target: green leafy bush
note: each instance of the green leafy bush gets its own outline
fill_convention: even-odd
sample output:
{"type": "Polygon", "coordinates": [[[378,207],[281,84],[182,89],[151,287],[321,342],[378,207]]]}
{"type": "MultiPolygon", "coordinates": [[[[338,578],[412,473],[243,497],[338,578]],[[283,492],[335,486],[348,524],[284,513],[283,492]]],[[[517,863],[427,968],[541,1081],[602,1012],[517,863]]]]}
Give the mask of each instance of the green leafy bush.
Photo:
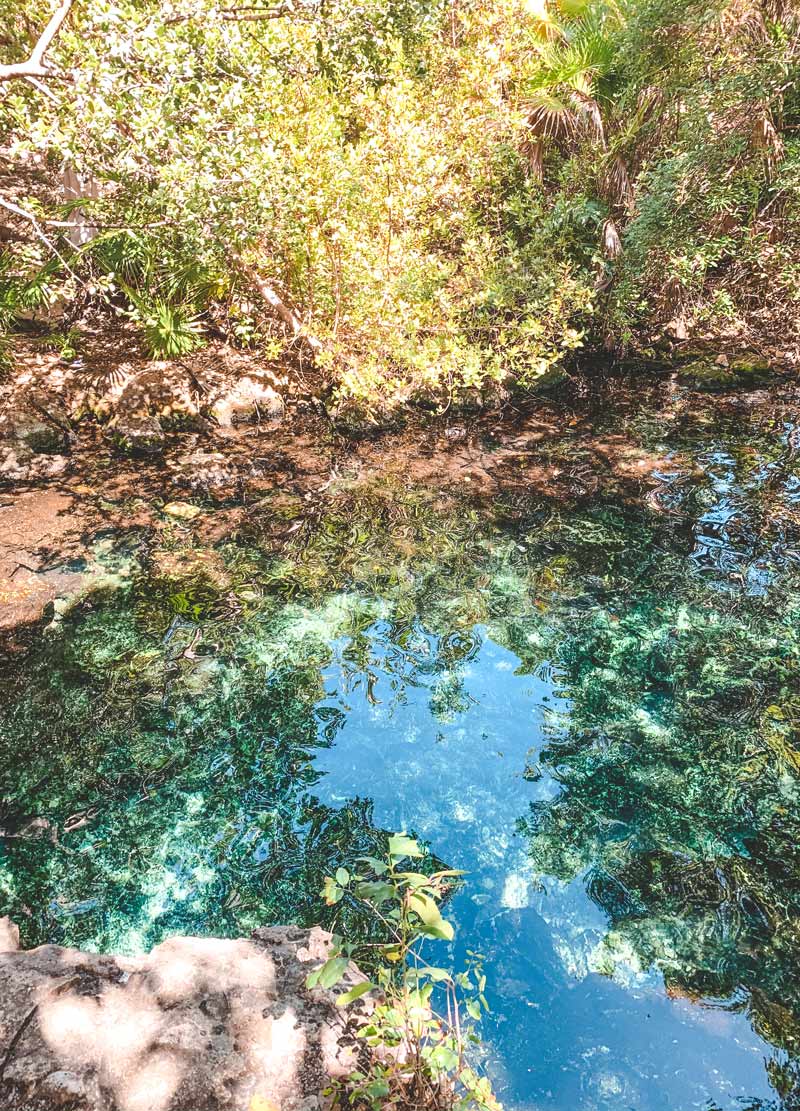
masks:
{"type": "Polygon", "coordinates": [[[499,1111],[490,1083],[468,1063],[468,1046],[478,1040],[475,1026],[488,1006],[481,957],[472,953],[466,970],[457,974],[429,964],[420,951],[425,939],[453,940],[453,927],[442,915],[439,904],[462,873],[448,869],[427,873],[408,869],[407,861],[419,861],[425,854],[417,841],[401,832],[389,837],[385,858],[361,857],[358,875],[340,866],[333,876],[327,876],[321,893],[329,907],[350,899],[375,918],[386,940],[362,946],[335,936],[329,959],[307,977],[307,987],[333,988],[350,972],[351,959],[361,961],[374,980],[357,979],[336,997],[339,1006],[345,1007],[373,992],[373,1007],[360,1023],[357,1036],[364,1042],[363,1066],[330,1088],[334,1106],[363,1107],[376,1111],[383,1108],[443,1108],[499,1111]],[[443,1014],[436,1011],[436,988],[443,997],[443,1014]]]}
{"type": "MultiPolygon", "coordinates": [[[[660,334],[741,337],[799,346],[800,180],[797,128],[800,124],[800,37],[792,6],[768,0],[478,0],[468,5],[442,0],[287,5],[267,14],[220,8],[207,0],[99,0],[90,7],[76,6],[48,54],[55,72],[69,72],[70,81],[48,83],[49,96],[21,82],[5,82],[0,100],[0,132],[15,155],[43,156],[56,173],[68,166],[94,185],[89,194],[62,207],[23,196],[26,211],[60,221],[76,212],[100,233],[75,251],[48,225],[45,240],[5,246],[0,312],[8,326],[25,300],[45,295],[148,302],[140,316],[152,354],[184,355],[197,344],[201,324],[289,361],[311,348],[337,403],[375,417],[402,403],[450,404],[493,395],[498,384],[531,386],[582,348],[646,349],[660,334]]],[[[40,4],[26,1],[18,27],[41,25],[40,4]]],[[[15,27],[7,49],[25,55],[24,34],[15,27]]]]}

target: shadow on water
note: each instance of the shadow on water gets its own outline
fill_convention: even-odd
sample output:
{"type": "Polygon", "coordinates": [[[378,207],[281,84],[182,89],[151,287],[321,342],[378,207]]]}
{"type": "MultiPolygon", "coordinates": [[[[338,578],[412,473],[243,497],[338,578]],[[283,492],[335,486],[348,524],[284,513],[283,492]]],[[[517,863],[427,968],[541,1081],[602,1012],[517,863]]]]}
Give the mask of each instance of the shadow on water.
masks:
{"type": "MultiPolygon", "coordinates": [[[[426,839],[437,857],[471,874],[452,902],[458,947],[483,950],[493,988],[486,1051],[502,1099],[512,1107],[576,1111],[792,1108],[800,1107],[800,868],[800,492],[788,441],[744,442],[732,435],[694,445],[667,445],[670,464],[643,508],[607,503],[573,510],[519,496],[483,513],[467,508],[446,518],[418,491],[332,489],[327,510],[293,550],[272,557],[251,541],[221,550],[227,580],[172,581],[144,570],[113,596],[80,606],[25,657],[3,670],[0,717],[0,910],[19,921],[27,944],[48,940],[119,952],[141,952],[172,932],[233,936],[270,922],[316,923],[324,913],[317,894],[327,871],[379,845],[386,829],[408,828],[426,839]]],[[[353,917],[336,923],[343,933],[362,928],[353,917]]]]}

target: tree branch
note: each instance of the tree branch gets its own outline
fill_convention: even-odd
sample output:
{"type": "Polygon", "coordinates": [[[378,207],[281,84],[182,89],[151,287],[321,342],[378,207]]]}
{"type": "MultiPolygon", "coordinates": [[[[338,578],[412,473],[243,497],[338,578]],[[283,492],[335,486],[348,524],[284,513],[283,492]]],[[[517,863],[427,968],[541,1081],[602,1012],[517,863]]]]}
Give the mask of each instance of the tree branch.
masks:
{"type": "Polygon", "coordinates": [[[54,243],[45,235],[40,226],[39,221],[35,214],[29,212],[4,198],[0,197],[0,207],[12,213],[29,221],[35,234],[47,247],[73,277],[79,280],[69,263],[60,253],[54,243]]]}
{"type": "MultiPolygon", "coordinates": [[[[58,228],[69,229],[78,228],[84,226],[84,222],[71,220],[55,220],[39,216],[15,204],[0,195],[0,207],[35,224],[58,228]]],[[[100,230],[114,229],[134,231],[173,226],[173,222],[167,220],[155,221],[144,224],[133,224],[126,222],[109,223],[92,220],[91,226],[100,230]]]]}
{"type": "Polygon", "coordinates": [[[265,301],[290,330],[295,338],[304,340],[315,355],[319,355],[325,347],[321,340],[306,330],[299,316],[290,306],[285,303],[272,286],[257,273],[254,267],[246,263],[237,255],[232,255],[232,260],[237,269],[244,275],[265,301]]]}
{"type": "Polygon", "coordinates": [[[29,75],[24,79],[35,88],[40,93],[50,99],[58,103],[58,98],[49,88],[36,78],[29,75]]]}
{"type": "Polygon", "coordinates": [[[46,77],[49,71],[44,64],[44,56],[66,19],[73,4],[73,0],[61,0],[59,7],[54,12],[36,44],[28,60],[24,62],[7,65],[0,65],[0,83],[17,78],[33,78],[46,77]]]}
{"type": "MultiPolygon", "coordinates": [[[[296,10],[290,3],[273,8],[261,7],[237,7],[218,10],[215,14],[224,21],[240,22],[272,20],[298,14],[296,10]]],[[[209,13],[205,12],[199,12],[172,16],[165,21],[167,25],[208,17],[209,13]]]]}

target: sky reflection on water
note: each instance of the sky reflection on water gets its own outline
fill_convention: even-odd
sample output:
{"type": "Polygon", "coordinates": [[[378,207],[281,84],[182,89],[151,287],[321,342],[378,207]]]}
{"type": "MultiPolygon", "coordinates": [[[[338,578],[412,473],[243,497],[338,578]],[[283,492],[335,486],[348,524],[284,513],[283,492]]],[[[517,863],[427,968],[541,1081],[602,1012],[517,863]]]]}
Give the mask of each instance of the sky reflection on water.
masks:
{"type": "MultiPolygon", "coordinates": [[[[415,672],[411,683],[398,683],[396,660],[386,624],[378,623],[369,631],[370,657],[365,670],[353,670],[347,639],[338,642],[334,659],[324,672],[328,706],[344,712],[335,745],[319,751],[315,766],[324,773],[315,790],[324,803],[343,805],[355,796],[367,794],[374,803],[375,822],[385,828],[411,830],[428,840],[447,865],[469,871],[468,882],[449,908],[457,929],[456,960],[470,947],[486,954],[493,1013],[485,1022],[492,1072],[499,1096],[511,1107],[582,1111],[594,1108],[678,1111],[685,1108],[732,1107],[743,1097],[768,1097],[770,1090],[762,1063],[770,1048],[752,1030],[745,1015],[668,996],[661,973],[639,968],[635,958],[616,967],[613,979],[597,970],[607,919],[588,895],[582,878],[567,884],[538,873],[525,840],[516,829],[517,820],[533,799],[544,802],[557,796],[560,785],[535,763],[543,742],[542,715],[567,712],[570,704],[559,692],[557,676],[518,674],[519,658],[487,637],[486,629],[473,630],[477,650],[450,671],[415,672]],[[443,685],[458,690],[457,711],[437,710],[437,695],[443,685]]],[[[413,656],[436,661],[438,638],[415,628],[413,656]]]]}

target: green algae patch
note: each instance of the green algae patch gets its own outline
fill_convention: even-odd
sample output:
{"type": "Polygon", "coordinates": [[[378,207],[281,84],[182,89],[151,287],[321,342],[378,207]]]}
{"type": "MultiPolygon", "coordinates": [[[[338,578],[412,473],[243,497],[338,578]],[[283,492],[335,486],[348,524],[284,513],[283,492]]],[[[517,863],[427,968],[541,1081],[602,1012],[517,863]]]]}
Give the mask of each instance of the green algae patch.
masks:
{"type": "Polygon", "coordinates": [[[769,361],[755,356],[740,356],[720,363],[711,359],[698,359],[684,365],[679,372],[679,381],[695,390],[709,392],[722,392],[734,390],[753,390],[767,385],[773,377],[773,371],[769,361]]]}

